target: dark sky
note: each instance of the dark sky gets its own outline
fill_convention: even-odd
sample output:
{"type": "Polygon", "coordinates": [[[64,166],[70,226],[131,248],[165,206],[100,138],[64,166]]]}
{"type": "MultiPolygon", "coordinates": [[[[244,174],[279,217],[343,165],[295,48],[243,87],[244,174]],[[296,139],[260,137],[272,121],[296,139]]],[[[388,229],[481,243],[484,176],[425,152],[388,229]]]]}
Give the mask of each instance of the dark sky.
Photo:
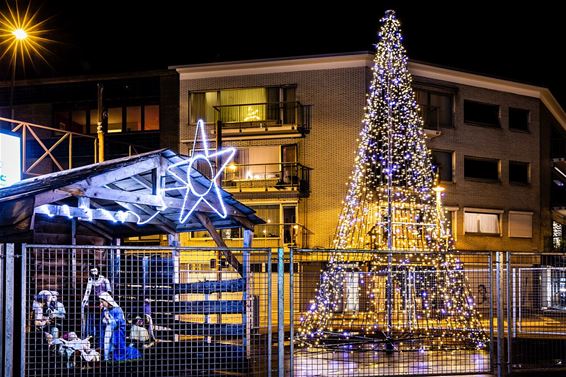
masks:
{"type": "MultiPolygon", "coordinates": [[[[395,9],[402,24],[405,45],[410,59],[467,71],[549,87],[566,108],[566,65],[560,57],[566,45],[566,21],[558,6],[535,0],[524,7],[515,2],[504,4],[494,1],[451,2],[446,4],[432,1],[341,1],[339,5],[313,5],[306,1],[285,1],[254,3],[234,1],[227,5],[214,1],[173,1],[165,0],[148,2],[123,0],[52,0],[43,4],[36,0],[31,7],[39,8],[39,18],[50,18],[46,27],[51,29],[47,35],[58,42],[50,45],[52,54],[47,55],[51,68],[40,62],[35,69],[29,65],[25,72],[18,72],[18,78],[27,77],[163,69],[170,65],[232,60],[362,51],[373,51],[380,19],[386,9],[395,9]]],[[[7,77],[5,67],[2,79],[7,77]]]]}

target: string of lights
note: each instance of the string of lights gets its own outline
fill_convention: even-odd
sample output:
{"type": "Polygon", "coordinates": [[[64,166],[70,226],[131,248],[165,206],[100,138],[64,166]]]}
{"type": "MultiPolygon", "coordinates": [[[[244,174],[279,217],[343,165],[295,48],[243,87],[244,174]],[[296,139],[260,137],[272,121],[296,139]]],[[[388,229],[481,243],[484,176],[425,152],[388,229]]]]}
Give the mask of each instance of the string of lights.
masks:
{"type": "Polygon", "coordinates": [[[341,347],[358,351],[382,349],[391,351],[397,348],[414,349],[483,349],[489,340],[483,330],[461,261],[457,258],[441,202],[441,189],[436,188],[430,151],[426,145],[422,119],[419,113],[398,21],[393,11],[388,11],[382,19],[372,71],[372,78],[357,153],[334,239],[335,248],[322,272],[315,297],[302,317],[297,337],[299,346],[311,349],[341,347]],[[350,308],[344,304],[344,295],[357,295],[356,301],[365,303],[363,310],[358,307],[350,308]],[[356,273],[360,289],[348,290],[352,273],[356,273]],[[374,250],[370,252],[351,252],[355,250],[374,250]]]}

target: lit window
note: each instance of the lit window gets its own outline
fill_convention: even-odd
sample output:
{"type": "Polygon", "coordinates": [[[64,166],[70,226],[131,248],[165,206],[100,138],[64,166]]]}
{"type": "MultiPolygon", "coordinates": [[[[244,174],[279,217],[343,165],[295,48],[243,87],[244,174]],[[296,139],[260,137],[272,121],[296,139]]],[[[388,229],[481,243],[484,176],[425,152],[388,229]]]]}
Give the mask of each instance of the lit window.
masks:
{"type": "Polygon", "coordinates": [[[115,107],[113,108],[109,108],[108,111],[108,117],[107,121],[108,127],[108,132],[111,133],[122,132],[122,108],[120,107],[115,107]]]}
{"type": "Polygon", "coordinates": [[[159,111],[159,105],[144,105],[144,130],[147,131],[159,130],[160,126],[159,111]]]}
{"type": "Polygon", "coordinates": [[[474,212],[464,211],[464,233],[489,234],[500,234],[500,213],[488,213],[474,212]]]}
{"type": "Polygon", "coordinates": [[[128,106],[126,109],[126,132],[141,131],[142,127],[141,106],[128,106]]]}

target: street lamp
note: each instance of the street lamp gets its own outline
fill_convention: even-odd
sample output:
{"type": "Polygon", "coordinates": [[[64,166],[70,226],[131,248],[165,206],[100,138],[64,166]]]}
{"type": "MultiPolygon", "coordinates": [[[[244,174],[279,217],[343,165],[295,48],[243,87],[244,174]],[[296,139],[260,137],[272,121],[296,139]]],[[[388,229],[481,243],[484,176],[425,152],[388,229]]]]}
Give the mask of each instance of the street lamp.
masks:
{"type": "Polygon", "coordinates": [[[38,12],[32,12],[29,3],[25,10],[20,11],[17,4],[13,9],[9,4],[7,11],[0,12],[0,49],[4,50],[0,57],[2,59],[9,56],[12,71],[10,89],[10,115],[13,120],[14,116],[14,93],[17,63],[19,58],[24,66],[26,58],[31,61],[35,55],[45,62],[47,62],[43,54],[49,51],[42,45],[51,41],[42,36],[46,31],[43,27],[47,20],[37,21],[38,12]]]}

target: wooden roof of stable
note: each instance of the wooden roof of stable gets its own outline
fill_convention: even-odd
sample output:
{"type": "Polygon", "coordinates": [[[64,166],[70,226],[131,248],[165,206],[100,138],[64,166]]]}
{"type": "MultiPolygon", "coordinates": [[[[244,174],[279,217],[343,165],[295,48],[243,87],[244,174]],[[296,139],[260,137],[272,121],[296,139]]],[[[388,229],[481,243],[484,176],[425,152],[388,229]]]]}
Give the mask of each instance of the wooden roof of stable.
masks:
{"type": "MultiPolygon", "coordinates": [[[[232,195],[222,190],[218,196],[215,190],[210,190],[204,197],[214,208],[220,208],[220,196],[228,213],[224,219],[204,202],[199,203],[194,213],[183,222],[180,221],[180,212],[191,208],[199,196],[186,194],[186,183],[178,178],[187,176],[188,158],[165,149],[62,171],[24,180],[0,190],[0,236],[5,241],[24,240],[41,222],[42,232],[49,231],[51,224],[56,230],[56,224],[73,217],[78,218],[77,227],[107,238],[117,238],[160,233],[177,233],[210,229],[211,224],[216,229],[241,227],[252,229],[254,225],[264,223],[253,210],[234,199],[232,195]],[[86,219],[85,208],[89,209],[91,220],[86,219]],[[169,174],[168,169],[174,169],[176,174],[169,174]],[[119,214],[121,221],[115,221],[119,214]],[[148,223],[139,224],[140,220],[148,223]],[[167,187],[167,191],[160,190],[167,187]]],[[[193,168],[190,173],[191,184],[205,193],[212,182],[193,168]]]]}

